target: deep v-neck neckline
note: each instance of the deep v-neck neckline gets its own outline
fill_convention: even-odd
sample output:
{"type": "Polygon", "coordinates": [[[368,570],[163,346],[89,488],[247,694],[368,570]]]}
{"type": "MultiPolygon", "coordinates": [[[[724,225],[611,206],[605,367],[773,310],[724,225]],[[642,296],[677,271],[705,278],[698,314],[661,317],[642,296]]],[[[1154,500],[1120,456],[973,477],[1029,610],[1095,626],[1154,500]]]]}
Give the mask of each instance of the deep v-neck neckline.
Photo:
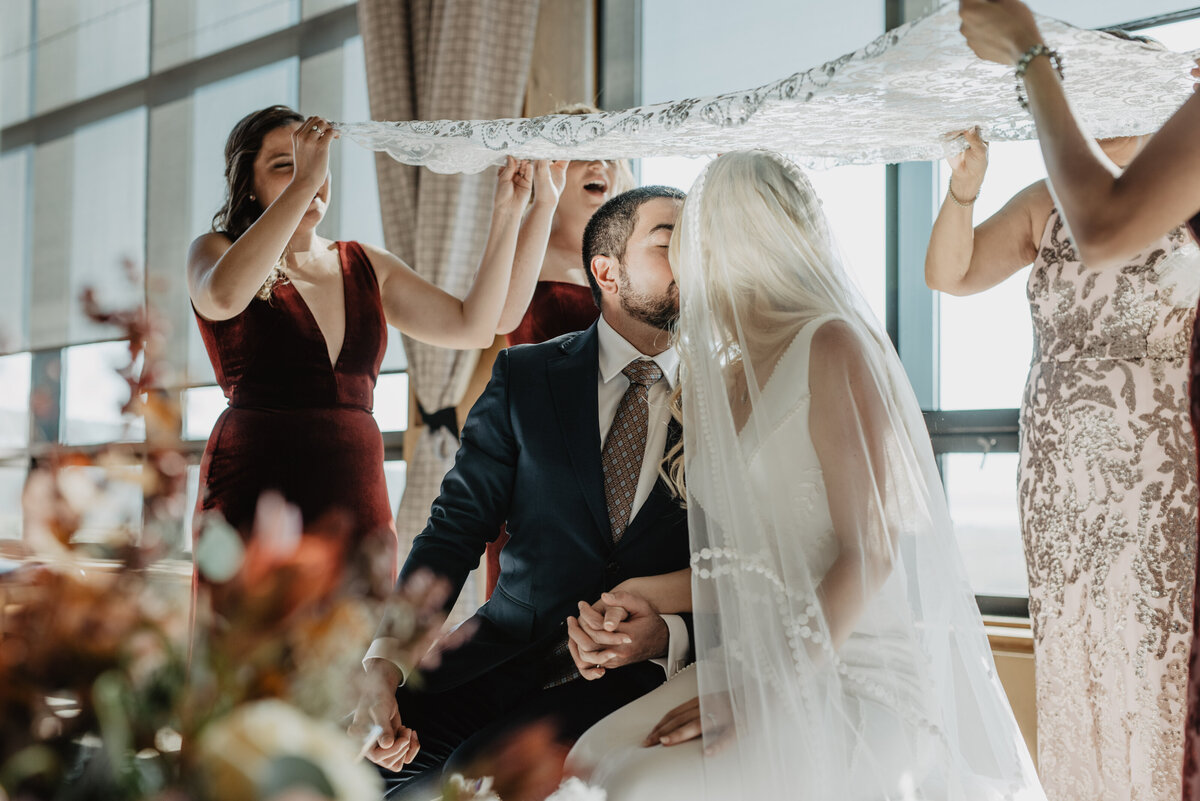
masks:
{"type": "MultiPolygon", "coordinates": [[[[750,423],[773,401],[773,396],[768,398],[768,391],[776,381],[773,381],[786,363],[792,358],[798,342],[808,333],[806,350],[811,350],[811,339],[816,329],[812,327],[816,324],[836,319],[836,315],[827,314],[808,320],[795,334],[771,368],[769,373],[759,389],[757,402],[747,415],[740,427],[735,428],[735,438],[744,445],[749,436],[750,423]]],[[[804,389],[800,397],[810,395],[806,377],[805,376],[804,389]]],[[[768,425],[774,425],[778,420],[768,421],[768,425]]]]}
{"type": "Polygon", "coordinates": [[[328,341],[324,332],[299,288],[289,281],[287,284],[295,294],[306,317],[321,345],[326,361],[330,366],[331,372],[336,373],[340,364],[342,356],[345,352],[350,333],[350,314],[348,298],[347,261],[344,257],[342,242],[334,242],[343,294],[344,329],[342,343],[336,356],[330,360],[328,341]]]}
{"type": "MultiPolygon", "coordinates": [[[[800,333],[797,333],[770,367],[768,374],[760,386],[757,394],[758,400],[751,407],[741,425],[735,429],[736,436],[739,440],[743,438],[757,410],[763,406],[767,391],[772,386],[774,378],[793,350],[800,333]]],[[[747,386],[745,391],[749,396],[749,382],[743,365],[742,377],[747,386]]]]}

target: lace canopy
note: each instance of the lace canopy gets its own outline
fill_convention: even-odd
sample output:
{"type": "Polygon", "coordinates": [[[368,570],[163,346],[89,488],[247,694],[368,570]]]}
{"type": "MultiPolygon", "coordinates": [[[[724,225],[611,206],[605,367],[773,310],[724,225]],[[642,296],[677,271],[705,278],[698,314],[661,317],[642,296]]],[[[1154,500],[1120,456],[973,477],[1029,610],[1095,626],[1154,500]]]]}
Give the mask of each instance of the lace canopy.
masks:
{"type": "MultiPolygon", "coordinates": [[[[987,140],[1010,141],[1036,138],[1032,117],[1018,106],[1012,69],[979,60],[968,48],[958,29],[957,3],[948,3],[924,18],[890,31],[853,53],[755,89],[591,115],[469,121],[358,122],[338,124],[342,133],[364,147],[389,153],[395,160],[444,173],[476,173],[510,155],[530,159],[605,159],[677,155],[694,156],[754,148],[787,152],[806,165],[819,167],[938,159],[962,147],[946,136],[978,124],[987,140]]],[[[1042,17],[1037,21],[1048,44],[1063,55],[1066,90],[1076,114],[1092,135],[1103,138],[1152,132],[1162,125],[1190,94],[1192,55],[1165,50],[1042,17]]]]}

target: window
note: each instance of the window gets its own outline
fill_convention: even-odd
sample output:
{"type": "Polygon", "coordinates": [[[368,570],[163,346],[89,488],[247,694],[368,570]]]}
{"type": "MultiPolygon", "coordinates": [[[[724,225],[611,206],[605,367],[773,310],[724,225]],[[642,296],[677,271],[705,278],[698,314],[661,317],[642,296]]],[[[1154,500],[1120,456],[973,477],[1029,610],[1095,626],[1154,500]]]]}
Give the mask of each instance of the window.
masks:
{"type": "Polygon", "coordinates": [[[5,23],[0,28],[0,126],[6,126],[26,119],[31,112],[31,67],[33,24],[33,9],[30,1],[10,2],[5,5],[5,23]]]}
{"type": "MultiPolygon", "coordinates": [[[[223,147],[234,122],[252,110],[279,103],[342,120],[369,117],[364,62],[353,0],[88,0],[5,0],[0,36],[0,182],[10,203],[0,221],[0,236],[10,246],[0,266],[0,429],[0,539],[20,536],[20,493],[31,464],[47,449],[84,449],[129,442],[134,455],[145,436],[143,421],[120,414],[130,389],[116,369],[129,361],[126,343],[112,340],[122,332],[87,319],[79,298],[89,288],[107,309],[135,307],[149,300],[167,321],[166,348],[174,372],[162,388],[177,393],[182,411],[181,432],[189,460],[186,533],[198,488],[200,453],[225,403],[195,327],[182,266],[190,240],[207,229],[223,198],[223,147]]],[[[337,187],[323,234],[383,244],[373,154],[342,142],[332,161],[337,187]]],[[[389,489],[399,492],[405,483],[399,436],[408,422],[407,364],[400,337],[392,332],[379,389],[377,418],[392,434],[387,441],[389,489]]],[[[98,541],[113,526],[140,531],[142,497],[137,469],[131,467],[106,476],[108,494],[91,505],[79,537],[98,541]]],[[[82,488],[102,474],[80,466],[68,480],[82,488]]]]}
{"type": "Polygon", "coordinates": [[[189,440],[206,440],[219,416],[227,407],[227,401],[221,388],[217,386],[206,386],[184,390],[181,407],[183,418],[183,437],[189,440]]]}
{"type": "Polygon", "coordinates": [[[21,538],[21,498],[25,480],[28,473],[28,467],[24,464],[12,464],[0,462],[0,540],[12,540],[21,538]]]}
{"type": "Polygon", "coordinates": [[[130,387],[117,371],[129,364],[129,347],[123,340],[75,346],[64,349],[63,370],[63,406],[61,442],[66,445],[88,445],[144,439],[145,431],[143,418],[121,415],[121,408],[130,399],[130,387]]]}
{"type": "Polygon", "coordinates": [[[986,596],[1028,596],[1028,587],[1022,542],[1015,530],[1018,517],[1016,488],[1018,455],[1014,453],[949,453],[942,457],[942,472],[950,513],[970,582],[977,595],[986,596]]]}
{"type": "MultiPolygon", "coordinates": [[[[738,16],[737,36],[730,37],[725,6],[716,2],[683,2],[679,0],[657,0],[643,5],[640,82],[633,95],[645,104],[751,88],[858,48],[884,31],[884,3],[861,0],[823,7],[772,0],[755,3],[738,16]]],[[[821,198],[847,267],[863,295],[881,322],[885,319],[886,271],[885,167],[878,166],[806,170],[821,198]]],[[[665,157],[640,160],[641,184],[664,184],[688,190],[707,162],[706,158],[665,157]]]]}
{"type": "MultiPolygon", "coordinates": [[[[882,325],[885,315],[885,241],[883,233],[885,209],[885,169],[881,166],[849,166],[822,170],[805,170],[823,203],[835,239],[845,261],[845,265],[868,304],[882,325]],[[863,229],[874,233],[864,236],[863,229]]],[[[642,159],[640,165],[642,185],[660,184],[688,190],[709,161],[705,158],[663,157],[642,159]]]]}
{"type": "Polygon", "coordinates": [[[221,51],[291,26],[299,21],[300,0],[207,0],[183,2],[176,0],[154,0],[155,11],[154,68],[160,70],[221,51]]]}
{"type": "MultiPolygon", "coordinates": [[[[36,37],[33,42],[32,58],[36,91],[34,106],[37,113],[59,108],[71,103],[129,83],[147,75],[149,61],[150,25],[150,0],[91,0],[86,3],[36,0],[36,37]]],[[[6,3],[6,16],[14,3],[6,3]]]]}
{"type": "MultiPolygon", "coordinates": [[[[69,291],[63,301],[68,304],[65,341],[73,343],[113,337],[113,329],[86,319],[79,300],[85,290],[94,289],[100,302],[110,308],[136,307],[144,299],[143,269],[145,249],[147,114],[143,107],[79,128],[72,137],[72,183],[63,189],[68,192],[70,213],[69,227],[70,267],[69,291]]],[[[48,227],[44,218],[35,220],[35,230],[42,234],[48,227]]],[[[35,217],[49,211],[39,203],[35,208],[35,217]]],[[[36,192],[48,189],[39,181],[36,192]]],[[[36,262],[40,268],[46,260],[39,258],[36,262]]]]}
{"type": "Polygon", "coordinates": [[[0,240],[10,244],[9,257],[0,262],[0,281],[6,290],[0,294],[0,353],[18,351],[27,348],[29,339],[30,269],[30,192],[32,148],[24,147],[0,155],[0,183],[7,197],[5,213],[0,216],[0,240]]]}
{"type": "Polygon", "coordinates": [[[0,457],[27,449],[29,442],[31,374],[31,355],[27,353],[19,353],[0,357],[0,457]]]}
{"type": "Polygon", "coordinates": [[[374,397],[374,416],[381,431],[404,431],[407,427],[409,412],[409,382],[407,373],[401,372],[380,374],[375,388],[374,397]]]}
{"type": "Polygon", "coordinates": [[[100,546],[110,543],[119,544],[131,534],[136,535],[142,528],[142,501],[141,464],[132,464],[120,467],[108,466],[103,467],[73,466],[64,468],[59,482],[83,502],[79,504],[84,511],[74,538],[75,542],[91,543],[100,546]]]}
{"type": "MultiPolygon", "coordinates": [[[[1019,406],[1032,352],[1032,328],[1025,288],[1029,273],[1027,267],[992,289],[972,296],[958,297],[938,293],[940,328],[940,409],[980,409],[1015,408],[1019,406]]],[[[994,143],[989,148],[989,165],[975,210],[974,220],[977,225],[999,210],[1012,197],[1032,182],[1046,178],[1038,142],[1030,142],[994,143]]],[[[939,164],[940,203],[945,198],[950,176],[949,168],[944,161],[939,164]]]]}

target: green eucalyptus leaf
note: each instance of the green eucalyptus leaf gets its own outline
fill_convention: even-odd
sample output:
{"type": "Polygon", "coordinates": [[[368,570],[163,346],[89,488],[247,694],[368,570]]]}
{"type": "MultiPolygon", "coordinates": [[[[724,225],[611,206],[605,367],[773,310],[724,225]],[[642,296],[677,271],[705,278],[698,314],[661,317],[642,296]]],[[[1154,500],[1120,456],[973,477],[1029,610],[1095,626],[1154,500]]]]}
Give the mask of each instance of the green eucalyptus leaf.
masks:
{"type": "Polygon", "coordinates": [[[22,783],[36,776],[53,776],[61,772],[62,768],[59,757],[51,748],[43,745],[30,745],[14,753],[0,767],[0,788],[6,788],[10,791],[15,791],[22,783]]]}
{"type": "Polygon", "coordinates": [[[95,679],[92,689],[93,701],[100,726],[100,734],[110,761],[116,772],[120,772],[118,767],[128,760],[132,744],[132,732],[127,710],[127,687],[124,677],[116,671],[107,671],[95,679]]]}
{"type": "Polygon", "coordinates": [[[241,568],[244,558],[245,546],[235,529],[219,519],[212,519],[205,526],[197,542],[194,554],[196,567],[205,578],[214,583],[223,583],[233,578],[241,568]]]}

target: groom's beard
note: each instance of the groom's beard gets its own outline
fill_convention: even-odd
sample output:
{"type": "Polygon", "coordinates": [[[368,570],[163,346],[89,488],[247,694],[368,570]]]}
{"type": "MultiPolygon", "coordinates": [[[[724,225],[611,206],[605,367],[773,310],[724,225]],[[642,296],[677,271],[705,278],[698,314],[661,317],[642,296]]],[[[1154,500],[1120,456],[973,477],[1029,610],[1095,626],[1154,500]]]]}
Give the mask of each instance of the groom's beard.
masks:
{"type": "Polygon", "coordinates": [[[678,287],[673,281],[663,295],[654,295],[638,292],[629,288],[627,277],[622,266],[622,282],[618,296],[622,309],[633,318],[663,331],[672,330],[679,316],[678,287]]]}

